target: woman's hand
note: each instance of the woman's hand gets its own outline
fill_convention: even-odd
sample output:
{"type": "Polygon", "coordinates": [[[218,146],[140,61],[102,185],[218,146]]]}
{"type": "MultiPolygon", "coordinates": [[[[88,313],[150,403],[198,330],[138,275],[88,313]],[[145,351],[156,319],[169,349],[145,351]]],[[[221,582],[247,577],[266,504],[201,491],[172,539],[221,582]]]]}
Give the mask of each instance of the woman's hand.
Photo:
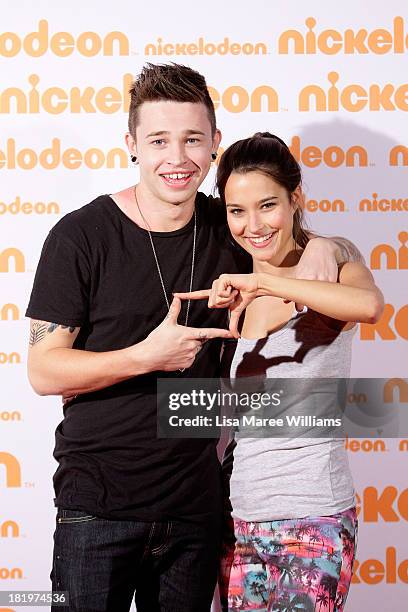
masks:
{"type": "Polygon", "coordinates": [[[246,308],[258,295],[258,277],[256,273],[250,274],[223,274],[213,282],[211,289],[180,293],[174,293],[174,296],[183,299],[191,299],[193,300],[208,299],[208,308],[228,308],[230,313],[229,330],[235,338],[239,338],[238,325],[240,316],[246,308]]]}

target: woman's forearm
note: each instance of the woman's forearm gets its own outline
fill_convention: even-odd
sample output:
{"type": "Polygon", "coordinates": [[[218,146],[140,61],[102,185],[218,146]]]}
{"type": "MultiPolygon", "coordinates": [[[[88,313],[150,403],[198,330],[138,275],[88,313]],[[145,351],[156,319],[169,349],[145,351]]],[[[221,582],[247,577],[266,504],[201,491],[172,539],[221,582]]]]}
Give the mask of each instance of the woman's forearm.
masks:
{"type": "Polygon", "coordinates": [[[347,321],[359,321],[369,323],[375,323],[381,315],[383,307],[383,298],[381,293],[376,287],[368,289],[323,281],[295,279],[262,273],[258,273],[258,296],[264,296],[269,295],[303,304],[320,313],[338,320],[347,321]]]}

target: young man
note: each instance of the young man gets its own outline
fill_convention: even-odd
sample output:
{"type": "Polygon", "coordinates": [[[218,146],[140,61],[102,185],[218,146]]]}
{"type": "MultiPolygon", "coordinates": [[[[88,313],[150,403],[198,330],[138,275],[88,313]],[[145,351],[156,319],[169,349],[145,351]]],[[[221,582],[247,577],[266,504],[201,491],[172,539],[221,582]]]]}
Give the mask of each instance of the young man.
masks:
{"type": "MultiPolygon", "coordinates": [[[[132,87],[127,144],[133,160],[140,165],[140,183],[112,196],[104,195],[64,217],[50,232],[45,242],[26,315],[31,318],[29,376],[33,389],[41,395],[54,394],[72,398],[64,406],[64,419],[56,430],[55,457],[59,464],[54,479],[58,511],[52,575],[53,589],[70,591],[70,611],[128,611],[134,594],[138,612],[205,612],[210,608],[215,583],[220,542],[221,498],[220,472],[214,440],[172,440],[156,438],[156,378],[166,376],[205,378],[217,376],[222,339],[230,336],[224,310],[208,310],[205,303],[171,300],[172,293],[207,287],[223,272],[249,271],[248,257],[227,241],[224,211],[214,199],[197,192],[219,147],[221,135],[216,126],[214,108],[203,77],[186,66],[146,66],[132,87]]],[[[304,252],[305,276],[313,277],[313,260],[318,256],[328,261],[327,278],[338,272],[335,257],[336,245],[316,238],[304,252]]]]}

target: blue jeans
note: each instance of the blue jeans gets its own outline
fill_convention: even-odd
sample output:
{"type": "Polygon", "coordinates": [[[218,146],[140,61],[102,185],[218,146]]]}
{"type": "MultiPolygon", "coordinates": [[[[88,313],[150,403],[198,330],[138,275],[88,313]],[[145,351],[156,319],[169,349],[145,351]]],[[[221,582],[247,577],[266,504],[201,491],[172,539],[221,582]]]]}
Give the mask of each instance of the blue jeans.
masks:
{"type": "MultiPolygon", "coordinates": [[[[53,591],[69,591],[69,612],[128,612],[134,595],[137,612],[209,612],[216,581],[220,549],[220,524],[198,524],[179,521],[147,522],[101,519],[84,511],[59,509],[54,537],[54,551],[51,577],[53,591]]],[[[52,612],[60,612],[61,607],[51,607],[52,612]]]]}

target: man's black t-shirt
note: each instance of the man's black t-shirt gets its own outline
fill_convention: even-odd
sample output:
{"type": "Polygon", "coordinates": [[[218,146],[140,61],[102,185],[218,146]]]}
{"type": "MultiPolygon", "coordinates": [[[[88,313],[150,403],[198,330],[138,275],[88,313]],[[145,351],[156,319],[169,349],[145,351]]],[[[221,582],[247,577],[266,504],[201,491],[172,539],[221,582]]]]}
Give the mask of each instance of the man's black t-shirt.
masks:
{"type": "MultiPolygon", "coordinates": [[[[175,518],[190,520],[206,520],[219,514],[221,506],[220,472],[215,440],[193,439],[158,439],[156,433],[156,377],[170,374],[155,372],[125,381],[95,392],[80,395],[64,407],[64,419],[57,428],[54,456],[60,465],[54,476],[55,506],[83,510],[105,518],[153,521],[175,518]]],[[[66,215],[50,232],[44,244],[26,316],[32,318],[81,328],[73,348],[99,352],[124,348],[143,340],[165,317],[167,309],[148,233],[124,214],[109,195],[103,195],[80,209],[66,215]]],[[[224,272],[233,273],[250,271],[249,257],[228,239],[224,210],[218,201],[199,193],[196,200],[197,220],[197,239],[193,289],[209,288],[213,280],[224,272]]],[[[173,291],[189,291],[194,219],[185,226],[174,232],[151,232],[169,300],[173,291]]],[[[202,378],[218,376],[221,340],[210,340],[205,343],[192,366],[182,374],[176,372],[169,375],[202,378]]],[[[207,301],[191,301],[188,325],[196,327],[228,327],[225,309],[208,309],[207,301]]],[[[178,322],[184,324],[187,305],[184,301],[178,322]]]]}

